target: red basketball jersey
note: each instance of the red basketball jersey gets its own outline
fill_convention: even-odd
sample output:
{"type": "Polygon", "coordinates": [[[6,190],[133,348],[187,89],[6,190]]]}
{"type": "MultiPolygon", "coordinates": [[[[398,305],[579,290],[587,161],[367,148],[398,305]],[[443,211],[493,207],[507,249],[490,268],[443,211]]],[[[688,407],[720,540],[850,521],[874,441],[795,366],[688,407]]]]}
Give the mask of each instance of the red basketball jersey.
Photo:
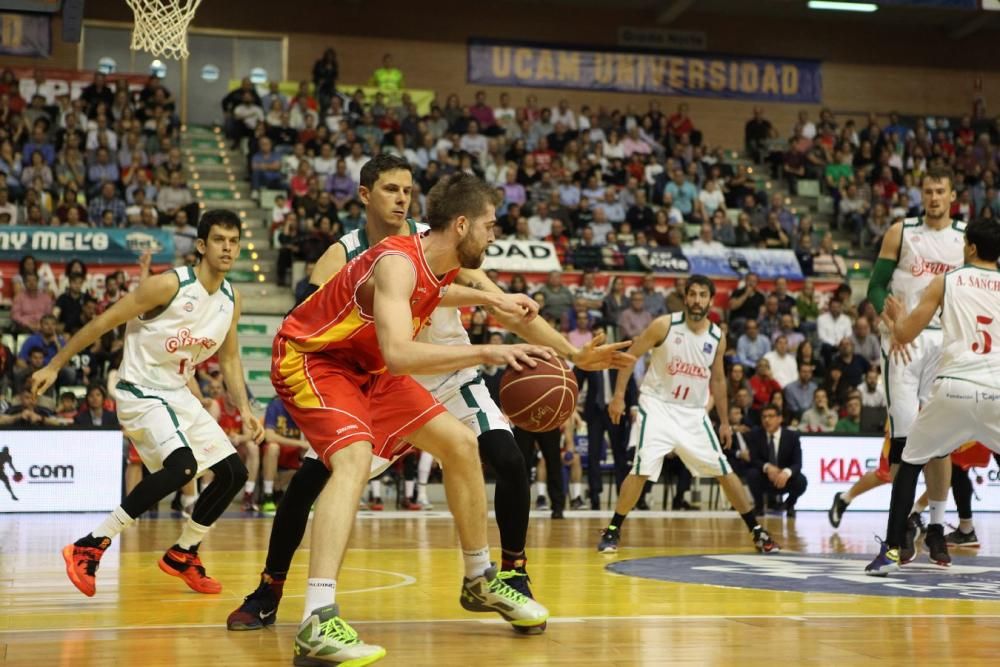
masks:
{"type": "Polygon", "coordinates": [[[451,270],[438,280],[427,263],[419,235],[389,237],[350,262],[286,317],[277,334],[284,344],[280,364],[284,372],[300,365],[302,354],[322,353],[340,361],[347,367],[378,374],[385,371],[386,364],[379,348],[373,316],[374,284],[364,285],[372,277],[376,261],[388,255],[400,255],[411,263],[416,279],[410,300],[411,313],[414,336],[427,321],[458,274],[459,269],[451,270]]]}

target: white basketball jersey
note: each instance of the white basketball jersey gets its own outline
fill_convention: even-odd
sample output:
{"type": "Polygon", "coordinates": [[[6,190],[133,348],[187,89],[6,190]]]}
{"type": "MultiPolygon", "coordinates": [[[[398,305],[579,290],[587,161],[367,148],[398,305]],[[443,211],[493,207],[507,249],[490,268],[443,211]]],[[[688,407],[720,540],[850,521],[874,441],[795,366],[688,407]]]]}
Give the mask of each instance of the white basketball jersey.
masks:
{"type": "MultiPolygon", "coordinates": [[[[432,314],[430,323],[419,332],[416,339],[421,342],[442,345],[469,345],[470,341],[468,334],[462,323],[461,314],[457,308],[443,308],[439,307],[432,314]]],[[[414,379],[430,392],[439,400],[444,400],[463,385],[476,379],[478,375],[478,368],[472,367],[448,373],[433,375],[413,375],[414,379]]]]}
{"type": "Polygon", "coordinates": [[[126,326],[122,363],[120,367],[121,378],[135,385],[158,389],[175,389],[184,387],[198,364],[214,354],[228,334],[234,313],[235,303],[233,288],[226,280],[213,295],[207,292],[190,267],[173,268],[180,281],[178,291],[164,310],[154,317],[144,320],[140,318],[130,320],[126,326]]]}
{"type": "Polygon", "coordinates": [[[961,379],[1000,388],[1000,271],[983,269],[969,265],[947,273],[945,277],[945,288],[942,304],[943,346],[942,358],[937,370],[937,376],[961,379]]]}
{"type": "MultiPolygon", "coordinates": [[[[921,218],[910,218],[903,221],[899,257],[890,282],[891,293],[905,303],[907,312],[912,311],[918,303],[923,292],[934,277],[962,266],[964,262],[965,223],[956,221],[946,228],[937,230],[929,228],[921,218]]],[[[934,316],[928,328],[941,328],[940,312],[934,316]]]]}
{"type": "Polygon", "coordinates": [[[703,334],[695,334],[688,326],[683,312],[672,313],[670,327],[664,340],[652,350],[648,369],[642,384],[641,393],[653,395],[667,403],[705,409],[709,401],[711,369],[721,338],[721,329],[712,322],[703,334]]]}

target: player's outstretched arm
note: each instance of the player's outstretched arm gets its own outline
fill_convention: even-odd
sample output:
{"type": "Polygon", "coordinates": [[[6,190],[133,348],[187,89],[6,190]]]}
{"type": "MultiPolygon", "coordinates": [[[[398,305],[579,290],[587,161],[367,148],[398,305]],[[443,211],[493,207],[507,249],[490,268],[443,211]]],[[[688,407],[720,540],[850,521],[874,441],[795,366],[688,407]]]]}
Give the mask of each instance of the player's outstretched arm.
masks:
{"type": "Polygon", "coordinates": [[[944,275],[937,275],[924,291],[918,304],[911,313],[906,314],[903,304],[896,298],[891,296],[887,298],[883,315],[883,319],[892,332],[894,341],[899,344],[906,344],[914,340],[929,324],[942,305],[944,293],[944,275]]]}
{"type": "MultiPolygon", "coordinates": [[[[544,319],[539,317],[527,322],[520,318],[510,317],[498,310],[492,313],[502,325],[529,343],[551,347],[560,356],[570,361],[583,370],[602,370],[606,368],[622,368],[635,363],[636,359],[630,355],[622,351],[630,345],[631,340],[612,344],[605,344],[605,334],[596,335],[583,349],[578,349],[544,319]]],[[[497,294],[504,294],[503,290],[489,279],[485,272],[480,269],[463,269],[457,278],[456,283],[475,289],[497,294]]]]}
{"type": "MultiPolygon", "coordinates": [[[[634,341],[627,352],[634,359],[638,359],[654,347],[663,342],[669,331],[671,319],[668,314],[654,319],[634,341]]],[[[618,373],[611,403],[608,406],[609,415],[614,423],[618,424],[625,409],[625,395],[629,380],[634,368],[635,361],[632,361],[628,366],[620,369],[618,373]]]]}
{"type": "Polygon", "coordinates": [[[374,318],[379,345],[389,372],[395,375],[430,374],[444,373],[481,364],[494,365],[510,365],[518,370],[521,363],[533,366],[537,364],[531,357],[551,358],[553,353],[547,348],[530,345],[476,345],[448,346],[423,343],[413,340],[412,313],[409,300],[415,285],[414,271],[408,259],[398,255],[388,255],[379,259],[375,266],[374,318]]]}
{"type": "Polygon", "coordinates": [[[536,318],[539,310],[539,304],[529,296],[522,294],[493,293],[471,288],[460,284],[452,284],[448,289],[440,304],[443,307],[455,307],[484,306],[497,313],[502,313],[511,318],[519,319],[525,322],[529,322],[536,318]]]}
{"type": "Polygon", "coordinates": [[[252,412],[250,406],[245,384],[242,364],[239,354],[239,347],[237,326],[241,311],[241,297],[239,291],[234,289],[234,310],[230,329],[218,352],[220,366],[227,389],[233,401],[239,409],[245,429],[257,444],[262,443],[264,436],[264,429],[259,419],[252,412]]]}
{"type": "Polygon", "coordinates": [[[151,277],[140,283],[136,290],[127,294],[104,312],[93,319],[70,338],[66,345],[53,357],[47,365],[33,374],[31,380],[31,389],[37,395],[45,392],[56,380],[59,370],[74,356],[90,346],[95,341],[109,331],[134,318],[168,304],[173,298],[179,287],[179,280],[175,272],[166,273],[151,277]]]}

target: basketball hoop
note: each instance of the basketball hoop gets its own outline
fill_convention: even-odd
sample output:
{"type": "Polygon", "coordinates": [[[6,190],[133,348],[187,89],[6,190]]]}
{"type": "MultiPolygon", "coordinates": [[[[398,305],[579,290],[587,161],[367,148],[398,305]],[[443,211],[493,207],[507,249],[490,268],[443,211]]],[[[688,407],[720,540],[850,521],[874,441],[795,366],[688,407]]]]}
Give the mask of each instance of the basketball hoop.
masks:
{"type": "Polygon", "coordinates": [[[154,55],[178,60],[187,58],[189,54],[187,47],[187,29],[201,0],[126,0],[135,16],[131,45],[131,49],[146,51],[154,55]]]}

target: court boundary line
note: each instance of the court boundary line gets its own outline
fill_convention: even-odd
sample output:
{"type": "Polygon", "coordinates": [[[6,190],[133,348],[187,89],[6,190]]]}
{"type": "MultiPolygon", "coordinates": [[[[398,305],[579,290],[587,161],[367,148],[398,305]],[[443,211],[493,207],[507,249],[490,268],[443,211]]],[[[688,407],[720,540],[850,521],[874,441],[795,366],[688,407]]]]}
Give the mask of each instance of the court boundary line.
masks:
{"type": "MultiPolygon", "coordinates": [[[[833,620],[899,619],[904,620],[937,619],[1000,619],[1000,614],[969,613],[965,614],[822,614],[814,615],[792,614],[753,614],[737,615],[717,614],[681,615],[587,616],[549,617],[548,624],[582,623],[596,621],[634,622],[639,621],[674,622],[686,622],[708,620],[788,620],[802,622],[833,620]]],[[[223,629],[222,623],[205,623],[201,624],[175,624],[115,626],[12,630],[0,630],[0,637],[21,634],[40,634],[90,632],[109,632],[161,630],[183,630],[209,628],[223,629]]],[[[488,625],[509,625],[502,619],[457,618],[451,619],[351,620],[352,626],[372,626],[392,624],[428,624],[473,623],[488,625]]],[[[273,627],[300,627],[296,622],[275,623],[273,627]]]]}

